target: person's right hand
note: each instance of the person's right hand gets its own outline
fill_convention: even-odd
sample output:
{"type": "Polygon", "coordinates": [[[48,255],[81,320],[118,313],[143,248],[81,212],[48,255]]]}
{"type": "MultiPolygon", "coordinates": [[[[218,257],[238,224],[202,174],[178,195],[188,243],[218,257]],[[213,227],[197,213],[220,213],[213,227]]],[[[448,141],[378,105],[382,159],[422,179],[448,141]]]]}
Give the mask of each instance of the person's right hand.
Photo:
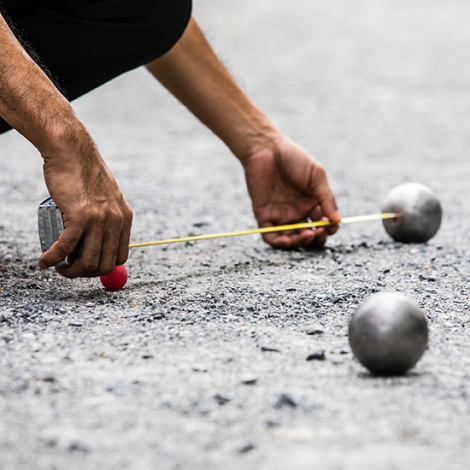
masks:
{"type": "MultiPolygon", "coordinates": [[[[303,149],[281,133],[274,130],[270,133],[276,138],[267,139],[265,144],[243,160],[247,186],[252,202],[253,211],[260,227],[267,227],[311,221],[329,220],[337,224],[341,221],[334,195],[329,185],[324,168],[303,149]]],[[[322,247],[326,241],[327,236],[335,233],[338,229],[338,224],[314,229],[304,229],[267,233],[263,235],[263,240],[275,248],[286,249],[305,247],[322,247]]]]}
{"type": "Polygon", "coordinates": [[[73,144],[73,150],[62,152],[58,154],[43,155],[45,181],[52,198],[62,212],[64,221],[64,229],[57,242],[40,257],[38,264],[41,269],[46,269],[55,265],[68,256],[73,262],[69,267],[55,267],[58,273],[68,278],[97,276],[109,274],[116,265],[124,264],[128,257],[132,212],[124,198],[111,172],[105,163],[88,133],[84,132],[80,141],[73,144]]]}

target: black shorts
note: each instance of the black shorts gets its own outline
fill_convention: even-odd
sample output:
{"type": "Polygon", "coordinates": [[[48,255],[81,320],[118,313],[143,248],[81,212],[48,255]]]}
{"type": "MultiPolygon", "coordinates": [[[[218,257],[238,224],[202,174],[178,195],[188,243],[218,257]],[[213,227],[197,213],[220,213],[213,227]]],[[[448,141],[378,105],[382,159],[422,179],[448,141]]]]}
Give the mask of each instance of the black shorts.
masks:
{"type": "MultiPolygon", "coordinates": [[[[48,73],[68,99],[72,100],[105,83],[123,73],[148,63],[164,54],[177,42],[187,26],[191,14],[192,0],[0,0],[0,10],[10,25],[32,56],[48,73]]],[[[0,132],[10,129],[9,125],[0,119],[0,132]]]]}

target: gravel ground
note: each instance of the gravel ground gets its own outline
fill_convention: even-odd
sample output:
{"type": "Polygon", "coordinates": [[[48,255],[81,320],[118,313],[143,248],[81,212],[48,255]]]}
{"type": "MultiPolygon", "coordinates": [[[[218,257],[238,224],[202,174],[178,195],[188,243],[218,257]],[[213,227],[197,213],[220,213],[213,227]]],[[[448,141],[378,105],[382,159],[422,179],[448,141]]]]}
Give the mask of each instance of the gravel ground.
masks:
{"type": "MultiPolygon", "coordinates": [[[[41,173],[41,161],[34,149],[14,132],[0,138],[0,470],[63,469],[213,469],[300,470],[318,468],[335,470],[466,469],[470,458],[470,390],[469,241],[470,55],[469,3],[463,0],[370,0],[206,1],[195,4],[195,13],[217,51],[252,98],[285,131],[325,164],[343,216],[376,213],[387,192],[401,182],[418,181],[434,189],[444,208],[444,222],[437,236],[425,245],[404,245],[390,240],[379,222],[345,226],[319,251],[274,251],[255,236],[133,250],[127,264],[131,278],[123,291],[106,292],[96,279],[71,281],[36,268],[39,251],[35,208],[47,195],[41,173]],[[428,316],[430,345],[420,363],[403,377],[374,378],[352,357],[347,338],[348,321],[360,302],[379,291],[399,291],[417,302],[428,316]],[[320,359],[306,361],[315,352],[320,359]]],[[[224,146],[142,70],[134,71],[76,101],[75,107],[96,138],[135,213],[132,241],[242,229],[255,226],[240,167],[224,146]]]]}

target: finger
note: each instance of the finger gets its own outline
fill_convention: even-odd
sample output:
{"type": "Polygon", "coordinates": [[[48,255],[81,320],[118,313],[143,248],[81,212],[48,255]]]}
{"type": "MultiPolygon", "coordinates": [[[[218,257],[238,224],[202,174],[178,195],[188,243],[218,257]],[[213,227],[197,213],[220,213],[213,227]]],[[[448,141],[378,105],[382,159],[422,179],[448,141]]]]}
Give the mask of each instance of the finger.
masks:
{"type": "Polygon", "coordinates": [[[91,277],[101,275],[99,270],[103,240],[103,231],[102,227],[95,225],[84,234],[83,241],[80,252],[73,264],[67,267],[56,267],[56,271],[60,274],[68,278],[85,277],[91,277]]]}
{"type": "Polygon", "coordinates": [[[106,236],[104,237],[101,252],[99,265],[98,270],[100,275],[106,275],[111,273],[115,267],[119,249],[120,235],[120,230],[116,230],[112,231],[108,231],[106,236]]]}
{"type": "Polygon", "coordinates": [[[320,205],[323,213],[327,218],[333,222],[337,223],[341,223],[341,216],[337,208],[336,200],[330,190],[330,196],[320,199],[320,205]]]}
{"type": "Polygon", "coordinates": [[[85,271],[92,272],[96,271],[99,269],[105,241],[104,224],[95,222],[87,231],[83,238],[83,243],[79,258],[78,260],[85,271]]]}
{"type": "Polygon", "coordinates": [[[326,174],[323,170],[317,174],[317,183],[312,191],[312,195],[318,201],[324,216],[333,222],[338,223],[341,221],[341,216],[337,208],[337,205],[335,197],[329,185],[326,174]]]}
{"type": "MultiPolygon", "coordinates": [[[[310,213],[309,215],[312,221],[331,221],[331,219],[327,218],[324,213],[323,208],[319,205],[317,205],[310,213]]],[[[338,225],[331,225],[329,226],[323,227],[328,235],[332,235],[338,231],[339,227],[338,225]]]]}
{"type": "Polygon", "coordinates": [[[324,228],[318,228],[314,230],[308,229],[303,230],[298,233],[291,235],[292,247],[293,248],[322,247],[325,243],[328,235],[324,228]]]}
{"type": "Polygon", "coordinates": [[[328,235],[322,227],[321,229],[312,230],[308,229],[302,231],[302,233],[292,234],[275,233],[271,234],[263,234],[263,240],[274,248],[281,249],[308,248],[317,248],[321,247],[325,244],[328,235]]]}
{"type": "Polygon", "coordinates": [[[71,227],[66,227],[56,242],[52,245],[50,249],[43,253],[38,260],[39,269],[46,269],[54,266],[73,253],[80,241],[82,233],[81,230],[75,229],[71,227]]]}
{"type": "Polygon", "coordinates": [[[309,248],[319,248],[323,247],[326,242],[327,238],[329,234],[326,232],[325,227],[323,228],[317,229],[315,232],[316,235],[312,242],[309,246],[309,248]]]}
{"type": "Polygon", "coordinates": [[[280,232],[266,233],[262,235],[263,240],[274,248],[281,249],[287,249],[292,248],[292,240],[290,235],[286,232],[280,232]]]}
{"type": "MultiPolygon", "coordinates": [[[[306,247],[310,246],[318,235],[318,230],[313,230],[308,228],[295,231],[288,231],[268,233],[264,234],[263,237],[264,241],[275,248],[285,249],[306,247]]],[[[322,231],[319,232],[321,235],[322,231]]]]}
{"type": "Polygon", "coordinates": [[[107,219],[106,230],[102,245],[100,262],[99,267],[99,275],[105,275],[110,274],[113,270],[116,264],[122,264],[126,261],[129,248],[129,236],[130,228],[128,218],[127,216],[125,223],[124,221],[123,213],[120,211],[114,213],[107,219]],[[127,242],[127,249],[122,245],[127,242]],[[124,222],[126,225],[126,231],[124,231],[124,222]],[[123,249],[127,250],[123,253],[123,249]]]}
{"type": "Polygon", "coordinates": [[[127,206],[122,230],[120,236],[116,265],[123,265],[127,260],[129,252],[129,248],[131,228],[133,216],[132,210],[127,206]]]}

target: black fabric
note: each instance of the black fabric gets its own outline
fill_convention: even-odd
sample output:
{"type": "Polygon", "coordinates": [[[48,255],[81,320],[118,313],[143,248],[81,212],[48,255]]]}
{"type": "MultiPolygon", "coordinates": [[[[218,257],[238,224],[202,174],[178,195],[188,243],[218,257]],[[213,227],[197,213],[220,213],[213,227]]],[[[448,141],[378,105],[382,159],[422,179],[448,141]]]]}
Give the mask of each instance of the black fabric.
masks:
{"type": "MultiPolygon", "coordinates": [[[[68,99],[73,100],[123,73],[150,62],[167,52],[178,40],[186,27],[190,17],[192,5],[191,0],[3,0],[1,10],[7,20],[13,27],[15,34],[31,46],[43,64],[68,99]]],[[[0,132],[10,129],[10,125],[0,120],[0,132]]]]}

